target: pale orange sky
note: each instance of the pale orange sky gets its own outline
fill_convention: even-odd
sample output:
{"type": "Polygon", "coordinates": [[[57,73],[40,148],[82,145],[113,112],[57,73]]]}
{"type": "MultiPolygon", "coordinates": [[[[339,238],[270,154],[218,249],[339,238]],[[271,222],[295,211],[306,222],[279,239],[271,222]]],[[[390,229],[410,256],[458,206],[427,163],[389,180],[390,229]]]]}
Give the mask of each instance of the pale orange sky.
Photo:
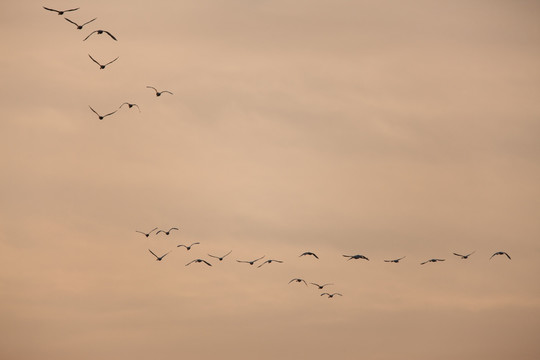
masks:
{"type": "Polygon", "coordinates": [[[359,359],[540,359],[537,335],[540,330],[540,222],[540,4],[536,1],[154,1],[150,2],[59,0],[41,3],[8,1],[0,4],[0,38],[2,42],[0,104],[1,193],[0,222],[0,358],[5,359],[206,359],[359,359]],[[316,283],[335,283],[326,289],[344,296],[326,300],[315,287],[287,282],[297,276],[316,283]],[[99,18],[80,31],[60,17],[41,8],[81,8],[64,16],[78,22],[99,18]],[[104,113],[114,110],[125,101],[138,103],[142,112],[124,108],[100,122],[87,106],[104,113]],[[235,262],[262,256],[285,261],[258,268],[235,262]],[[134,231],[179,226],[181,231],[146,238],[134,231]],[[81,41],[95,29],[109,30],[119,41],[96,35],[81,41]],[[87,56],[105,61],[120,58],[102,71],[87,56]],[[346,261],[342,254],[365,254],[371,261],[346,261]],[[174,92],[157,98],[147,85],[174,92]],[[183,266],[199,256],[214,264],[183,266]],[[148,249],[161,254],[173,250],[162,262],[156,262],[148,249]],[[222,263],[207,256],[231,251],[222,263]],[[303,251],[315,251],[321,260],[299,256],[303,251]],[[477,251],[466,261],[451,254],[477,251]],[[176,244],[201,242],[188,252],[176,244]],[[429,258],[447,259],[442,263],[418,265],[429,258]],[[507,251],[513,258],[489,257],[497,251],[507,251]],[[407,256],[397,265],[382,260],[407,256]]]}

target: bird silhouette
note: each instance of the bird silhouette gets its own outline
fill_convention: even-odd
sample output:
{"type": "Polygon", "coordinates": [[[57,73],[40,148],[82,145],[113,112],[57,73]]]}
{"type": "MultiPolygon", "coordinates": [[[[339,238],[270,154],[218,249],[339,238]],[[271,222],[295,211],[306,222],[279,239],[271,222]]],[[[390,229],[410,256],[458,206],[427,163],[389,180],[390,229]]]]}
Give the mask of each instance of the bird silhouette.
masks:
{"type": "Polygon", "coordinates": [[[138,109],[140,113],[141,111],[138,105],[134,103],[131,103],[125,102],[121,104],[119,108],[119,110],[122,106],[127,105],[129,109],[133,107],[137,107],[137,109],[138,109]]]}
{"type": "Polygon", "coordinates": [[[240,263],[247,263],[251,265],[254,265],[255,262],[264,258],[266,256],[263,256],[261,257],[251,261],[237,260],[236,261],[240,263]]]}
{"type": "Polygon", "coordinates": [[[156,235],[160,233],[165,233],[165,235],[169,235],[172,230],[179,230],[178,228],[174,227],[170,228],[168,231],[164,230],[159,230],[156,234],[156,235]]]}
{"type": "Polygon", "coordinates": [[[73,24],[77,27],[78,30],[80,30],[86,25],[96,20],[98,18],[95,18],[84,23],[80,25],[73,21],[65,17],[64,18],[65,20],[73,24]]]}
{"type": "Polygon", "coordinates": [[[166,255],[170,253],[170,251],[166,253],[160,257],[158,256],[153,252],[149,249],[148,249],[152,255],[154,255],[156,257],[156,261],[162,261],[162,260],[166,255]]]}
{"type": "Polygon", "coordinates": [[[300,257],[308,255],[315,257],[316,259],[320,259],[319,258],[315,253],[311,252],[305,252],[300,255],[298,256],[300,257]]]}
{"type": "Polygon", "coordinates": [[[327,295],[329,297],[327,298],[332,298],[336,295],[343,296],[342,294],[338,293],[331,293],[333,294],[327,293],[322,293],[321,296],[327,295]]]}
{"type": "Polygon", "coordinates": [[[346,261],[348,261],[352,259],[363,259],[368,261],[370,260],[366,257],[362,255],[358,255],[359,254],[355,255],[344,255],[342,256],[347,257],[350,258],[346,261]]]}
{"type": "Polygon", "coordinates": [[[221,261],[232,252],[232,250],[230,251],[226,254],[220,257],[221,256],[217,256],[209,254],[208,255],[208,256],[218,259],[220,261],[221,261]]]}
{"type": "Polygon", "coordinates": [[[86,41],[89,37],[95,33],[97,34],[101,34],[105,33],[110,36],[113,40],[117,41],[117,38],[112,34],[108,31],[104,30],[99,29],[101,30],[95,30],[90,33],[83,41],[86,41]]]}
{"type": "Polygon", "coordinates": [[[475,251],[472,252],[466,255],[462,255],[457,253],[452,253],[457,256],[458,256],[462,259],[466,259],[471,255],[475,253],[475,251]]]}
{"type": "Polygon", "coordinates": [[[511,259],[511,258],[506,252],[500,251],[499,252],[495,252],[490,258],[490,259],[497,255],[504,255],[508,257],[508,259],[512,260],[511,259]]]}
{"type": "Polygon", "coordinates": [[[148,236],[154,231],[158,229],[157,227],[153,229],[147,233],[146,233],[142,231],[135,231],[142,234],[146,236],[146,237],[150,237],[148,236]]]}
{"type": "Polygon", "coordinates": [[[79,9],[80,8],[76,8],[64,10],[58,10],[50,8],[43,6],[43,8],[49,11],[55,12],[59,15],[63,15],[66,12],[71,12],[79,9]]]}
{"type": "Polygon", "coordinates": [[[312,284],[318,287],[318,289],[322,289],[326,286],[333,285],[333,283],[327,283],[322,285],[315,283],[309,283],[312,284]]]}
{"type": "Polygon", "coordinates": [[[434,262],[434,263],[436,262],[445,261],[445,259],[432,259],[425,261],[420,264],[423,265],[430,262],[434,262]]]}
{"type": "Polygon", "coordinates": [[[304,283],[307,287],[307,284],[305,280],[300,278],[295,278],[291,280],[290,279],[289,284],[292,282],[304,282],[304,283]]]}
{"type": "Polygon", "coordinates": [[[177,245],[177,247],[185,247],[188,251],[191,250],[191,247],[197,244],[201,244],[199,242],[196,242],[192,243],[192,244],[188,246],[183,244],[177,245]]]}
{"type": "Polygon", "coordinates": [[[269,264],[273,262],[282,263],[284,262],[280,260],[271,259],[269,259],[267,260],[258,266],[258,268],[262,267],[263,265],[268,263],[269,264]]]}
{"type": "Polygon", "coordinates": [[[404,258],[405,258],[405,256],[397,259],[387,260],[383,260],[386,262],[398,263],[398,262],[404,258]]]}
{"type": "Polygon", "coordinates": [[[103,115],[101,115],[94,110],[90,105],[89,107],[99,118],[99,120],[103,120],[104,118],[113,114],[117,112],[119,110],[116,110],[110,113],[103,115]]]}
{"type": "Polygon", "coordinates": [[[202,259],[197,259],[193,260],[185,265],[186,266],[190,265],[190,264],[195,262],[196,263],[202,263],[200,262],[204,263],[209,266],[213,266],[211,264],[206,261],[202,259]]]}
{"type": "Polygon", "coordinates": [[[167,90],[159,91],[154,87],[150,86],[145,86],[148,88],[154,89],[155,93],[155,95],[158,97],[162,95],[160,94],[167,93],[173,95],[173,93],[167,90]]]}
{"type": "Polygon", "coordinates": [[[105,69],[106,66],[116,61],[119,57],[117,57],[113,60],[105,64],[102,64],[97,61],[89,54],[88,55],[91,59],[94,62],[100,66],[100,69],[105,69]]]}

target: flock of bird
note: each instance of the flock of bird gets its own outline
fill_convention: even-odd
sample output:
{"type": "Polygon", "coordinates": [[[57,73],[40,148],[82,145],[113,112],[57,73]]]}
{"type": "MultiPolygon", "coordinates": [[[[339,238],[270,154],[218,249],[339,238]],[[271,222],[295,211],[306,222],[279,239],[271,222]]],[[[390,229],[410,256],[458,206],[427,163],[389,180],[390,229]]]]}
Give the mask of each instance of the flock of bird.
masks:
{"type": "MultiPolygon", "coordinates": [[[[124,105],[128,105],[128,109],[135,107],[141,112],[139,105],[128,102],[123,102],[118,108],[103,115],[102,115],[90,106],[89,107],[92,112],[101,120],[118,112],[124,105]]],[[[99,35],[106,34],[111,40],[118,41],[117,37],[109,31],[101,29],[97,29],[90,32],[83,40],[84,41],[88,40],[93,34],[99,35]]],[[[118,56],[112,60],[103,62],[96,59],[90,54],[88,55],[91,61],[98,65],[100,70],[104,70],[109,65],[117,61],[119,58],[118,56]]],[[[66,21],[76,26],[76,30],[82,30],[87,25],[98,19],[96,17],[80,24],[73,20],[66,17],[63,17],[66,21]]],[[[56,13],[58,15],[65,15],[63,14],[74,12],[80,9],[80,7],[63,10],[59,10],[43,6],[45,10],[56,13]]],[[[152,86],[146,86],[146,88],[154,90],[156,97],[160,97],[163,94],[168,94],[173,95],[172,91],[164,90],[159,90],[152,86]]]]}
{"type": "MultiPolygon", "coordinates": [[[[166,237],[174,230],[179,230],[178,226],[167,229],[159,229],[156,227],[147,232],[138,230],[134,231],[141,234],[147,238],[151,235],[155,233],[156,236],[162,232],[166,237]]],[[[302,278],[293,278],[287,283],[304,283],[305,287],[311,285],[322,291],[324,287],[334,285],[334,283],[328,283],[320,284],[313,282],[308,282],[302,278]]],[[[362,254],[348,255],[344,254],[343,257],[348,259],[345,261],[358,260],[370,261],[370,259],[362,254]]],[[[213,265],[207,259],[199,258],[195,258],[184,265],[187,266],[196,263],[204,264],[210,267],[213,265]]],[[[236,262],[248,264],[252,266],[265,258],[265,256],[261,256],[252,260],[236,259],[236,262]]],[[[277,263],[283,263],[283,260],[271,259],[267,259],[258,264],[256,268],[260,268],[266,264],[277,263]]],[[[319,257],[315,252],[307,251],[300,254],[298,257],[312,257],[319,261],[319,257]]],[[[160,256],[150,249],[147,250],[154,256],[156,261],[162,261],[172,250],[160,256]]],[[[232,250],[221,256],[215,255],[208,253],[209,257],[222,261],[233,252],[232,250]]],[[[187,251],[191,250],[193,246],[201,244],[199,242],[194,242],[190,244],[181,244],[177,245],[178,249],[184,247],[187,251]]],[[[419,263],[420,265],[445,261],[447,259],[433,258],[419,263]]],[[[467,259],[477,251],[474,251],[465,255],[453,252],[453,254],[463,260],[467,259]]],[[[343,296],[343,294],[335,292],[333,293],[323,292],[320,296],[326,296],[331,299],[335,296],[343,296]]],[[[510,261],[511,259],[509,254],[503,251],[499,251],[492,254],[489,260],[498,255],[506,256],[510,261]]],[[[398,263],[407,256],[394,259],[385,259],[382,261],[389,263],[398,263]]]]}

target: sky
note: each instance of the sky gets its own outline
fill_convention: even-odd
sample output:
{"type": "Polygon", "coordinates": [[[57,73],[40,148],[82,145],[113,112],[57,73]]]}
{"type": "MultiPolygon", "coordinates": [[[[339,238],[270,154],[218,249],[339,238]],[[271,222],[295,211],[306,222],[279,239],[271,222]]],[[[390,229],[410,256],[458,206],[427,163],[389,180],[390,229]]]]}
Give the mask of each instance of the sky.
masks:
{"type": "Polygon", "coordinates": [[[255,0],[95,1],[56,0],[47,2],[5,1],[0,4],[1,75],[0,168],[0,358],[13,360],[40,359],[204,359],[355,359],[362,357],[372,359],[538,359],[540,322],[540,140],[540,2],[534,1],[255,0]],[[102,114],[114,111],[124,102],[137,103],[141,111],[124,107],[100,121],[88,106],[102,114]],[[294,277],[328,285],[324,290],[291,281],[294,277]],[[91,31],[107,29],[119,40],[96,34],[83,41],[91,31]],[[154,229],[180,228],[168,234],[141,235],[154,229]],[[62,17],[81,23],[98,17],[80,31],[62,17]],[[61,16],[42,8],[79,9],[61,16]],[[119,59],[102,70],[87,55],[103,62],[119,59]],[[146,85],[173,92],[158,97],[146,85]],[[342,256],[357,254],[370,260],[348,260],[342,256]],[[199,257],[213,265],[186,264],[199,257]],[[231,252],[222,262],[208,256],[231,252]],[[250,260],[265,256],[253,266],[235,260],[250,260]],[[189,251],[176,245],[200,242],[189,251]],[[497,251],[506,251],[512,259],[501,256],[489,257],[497,251]],[[147,250],[160,255],[172,251],[160,262],[147,250]],[[431,258],[446,259],[437,263],[419,264],[431,258]],[[466,261],[454,255],[475,252],[466,261]],[[397,264],[382,261],[406,256],[397,264]],[[320,257],[298,256],[308,250],[320,257]],[[327,298],[322,291],[344,295],[327,298]],[[261,266],[265,259],[282,260],[261,266]]]}

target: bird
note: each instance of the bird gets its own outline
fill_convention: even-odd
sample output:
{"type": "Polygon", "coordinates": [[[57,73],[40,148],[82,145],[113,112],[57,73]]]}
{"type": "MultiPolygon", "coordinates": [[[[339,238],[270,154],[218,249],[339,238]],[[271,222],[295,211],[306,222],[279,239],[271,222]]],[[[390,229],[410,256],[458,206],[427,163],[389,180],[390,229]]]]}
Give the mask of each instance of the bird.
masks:
{"type": "Polygon", "coordinates": [[[461,259],[466,259],[471,255],[475,253],[475,251],[472,252],[466,255],[462,255],[457,253],[452,253],[455,255],[461,257],[461,259]]]}
{"type": "Polygon", "coordinates": [[[269,259],[267,260],[258,266],[258,268],[262,267],[263,265],[267,263],[269,264],[273,262],[283,263],[283,261],[279,260],[271,259],[269,259]]]}
{"type": "Polygon", "coordinates": [[[134,103],[131,103],[125,102],[120,105],[119,110],[122,106],[127,105],[128,105],[128,109],[129,108],[135,107],[134,106],[138,108],[139,112],[141,112],[141,111],[138,105],[134,103]]]}
{"type": "Polygon", "coordinates": [[[494,253],[490,258],[490,259],[497,255],[506,255],[508,258],[509,259],[511,260],[511,258],[506,252],[501,251],[494,253]]]}
{"type": "Polygon", "coordinates": [[[368,260],[368,261],[370,260],[366,257],[362,255],[343,255],[344,257],[348,257],[350,258],[346,261],[348,261],[352,259],[361,259],[368,260]]]}
{"type": "Polygon", "coordinates": [[[105,64],[101,64],[97,61],[89,54],[88,55],[92,60],[94,62],[100,66],[100,69],[105,69],[106,66],[112,63],[118,59],[120,57],[117,57],[113,60],[105,64]]]}
{"type": "Polygon", "coordinates": [[[162,93],[168,93],[172,95],[173,95],[173,93],[167,90],[159,91],[154,87],[150,86],[145,86],[148,88],[154,89],[155,92],[157,97],[161,96],[162,93]]]}
{"type": "Polygon", "coordinates": [[[162,260],[166,255],[170,253],[170,251],[160,257],[158,256],[153,252],[149,249],[148,249],[150,252],[151,253],[156,257],[156,261],[162,261],[162,260]]]}
{"type": "Polygon", "coordinates": [[[140,233],[146,236],[146,237],[150,237],[148,236],[154,231],[158,229],[157,227],[153,229],[147,233],[141,231],[137,231],[136,229],[136,232],[140,233]]]}
{"type": "Polygon", "coordinates": [[[156,234],[156,235],[162,232],[163,233],[165,233],[165,235],[169,235],[172,230],[179,230],[178,228],[174,227],[170,228],[168,231],[164,230],[159,230],[156,234]]]}
{"type": "Polygon", "coordinates": [[[232,252],[232,250],[230,251],[226,254],[222,256],[221,257],[209,254],[207,255],[214,258],[216,258],[220,261],[221,261],[232,252]]]}
{"type": "Polygon", "coordinates": [[[300,257],[308,255],[314,256],[316,259],[320,259],[319,258],[315,253],[311,252],[305,252],[300,255],[298,256],[300,257]]]}
{"type": "Polygon", "coordinates": [[[329,297],[327,298],[332,298],[336,295],[343,296],[342,294],[338,293],[331,293],[333,294],[327,293],[322,293],[321,296],[327,295],[329,297]]]}
{"type": "Polygon", "coordinates": [[[213,266],[211,264],[206,261],[202,259],[197,259],[193,260],[185,265],[186,266],[190,265],[190,264],[195,262],[198,263],[202,263],[200,262],[204,263],[209,266],[213,266]]]}
{"type": "Polygon", "coordinates": [[[318,287],[318,289],[322,289],[326,286],[331,285],[333,285],[333,283],[327,283],[322,285],[315,283],[311,283],[313,282],[309,283],[312,284],[318,287]]]}
{"type": "Polygon", "coordinates": [[[83,41],[86,41],[89,37],[95,33],[100,34],[106,33],[107,34],[114,40],[117,41],[117,38],[109,32],[105,30],[101,30],[95,30],[88,35],[83,41]]]}
{"type": "Polygon", "coordinates": [[[251,261],[237,260],[236,261],[240,263],[247,263],[251,265],[254,265],[255,262],[264,258],[266,256],[263,256],[261,257],[251,261]]]}
{"type": "Polygon", "coordinates": [[[192,244],[188,246],[183,244],[177,245],[177,247],[185,247],[188,251],[192,248],[191,247],[197,244],[201,244],[199,242],[196,242],[192,243],[192,244]]]}
{"type": "Polygon", "coordinates": [[[49,11],[55,12],[59,15],[63,15],[65,12],[69,12],[74,11],[79,9],[80,8],[76,8],[64,10],[58,10],[50,8],[43,6],[43,8],[49,11]]]}
{"type": "Polygon", "coordinates": [[[431,259],[426,261],[425,261],[421,263],[421,265],[425,264],[429,262],[436,262],[445,261],[445,259],[431,259]]]}
{"type": "Polygon", "coordinates": [[[77,27],[78,30],[80,30],[86,25],[96,20],[98,18],[95,18],[80,25],[69,19],[65,17],[64,18],[65,20],[73,24],[77,27]]]}
{"type": "Polygon", "coordinates": [[[300,278],[295,278],[289,281],[289,285],[290,283],[295,281],[298,282],[304,282],[304,283],[307,287],[307,284],[305,280],[300,278]]]}
{"type": "Polygon", "coordinates": [[[98,114],[90,105],[89,107],[99,118],[99,120],[103,120],[104,118],[113,114],[117,112],[117,110],[114,111],[110,113],[103,115],[98,114]]]}
{"type": "Polygon", "coordinates": [[[387,260],[383,260],[386,262],[398,263],[401,259],[405,258],[405,256],[397,259],[387,260]]]}

